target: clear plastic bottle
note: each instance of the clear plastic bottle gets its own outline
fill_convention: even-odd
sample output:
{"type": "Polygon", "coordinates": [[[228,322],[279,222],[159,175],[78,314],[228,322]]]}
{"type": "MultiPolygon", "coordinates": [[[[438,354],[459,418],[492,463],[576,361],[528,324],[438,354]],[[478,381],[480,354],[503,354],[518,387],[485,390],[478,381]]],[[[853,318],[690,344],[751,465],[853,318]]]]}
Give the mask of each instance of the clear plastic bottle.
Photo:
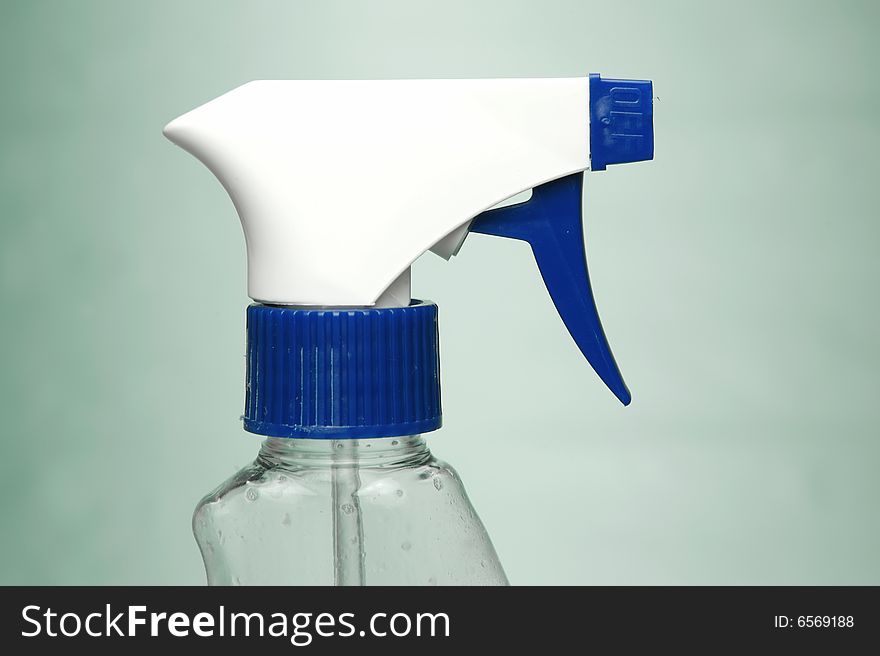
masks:
{"type": "Polygon", "coordinates": [[[193,521],[194,532],[203,556],[209,585],[507,585],[507,579],[486,530],[474,510],[454,469],[433,457],[422,436],[351,440],[266,438],[257,459],[204,498],[196,508],[193,521]]]}

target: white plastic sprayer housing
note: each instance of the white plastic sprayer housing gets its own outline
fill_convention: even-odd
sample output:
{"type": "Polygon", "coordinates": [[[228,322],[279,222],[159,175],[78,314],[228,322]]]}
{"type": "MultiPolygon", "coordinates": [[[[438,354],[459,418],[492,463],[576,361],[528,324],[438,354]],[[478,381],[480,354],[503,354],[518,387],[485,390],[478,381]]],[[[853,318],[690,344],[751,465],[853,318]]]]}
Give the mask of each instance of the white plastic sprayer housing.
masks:
{"type": "Polygon", "coordinates": [[[536,79],[333,81],[255,81],[237,88],[177,118],[165,127],[164,135],[202,161],[226,188],[240,216],[248,248],[248,295],[256,301],[287,305],[372,306],[396,280],[408,282],[407,271],[413,261],[430,248],[447,258],[457,252],[472,218],[516,193],[590,167],[589,84],[586,78],[536,79]]]}

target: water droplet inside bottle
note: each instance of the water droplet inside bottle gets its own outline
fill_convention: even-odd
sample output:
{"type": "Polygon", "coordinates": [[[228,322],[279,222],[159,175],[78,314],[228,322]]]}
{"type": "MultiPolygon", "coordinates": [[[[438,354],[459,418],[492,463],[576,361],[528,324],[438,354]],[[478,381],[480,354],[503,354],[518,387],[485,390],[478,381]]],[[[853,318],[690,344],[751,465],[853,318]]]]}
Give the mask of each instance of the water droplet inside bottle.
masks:
{"type": "Polygon", "coordinates": [[[438,477],[434,477],[433,482],[435,489],[439,491],[442,490],[443,485],[441,479],[438,477]]]}
{"type": "Polygon", "coordinates": [[[290,515],[289,513],[285,513],[282,520],[281,524],[286,527],[291,525],[291,520],[290,515]]]}
{"type": "Polygon", "coordinates": [[[354,512],[354,508],[352,504],[342,504],[341,506],[341,510],[346,514],[350,514],[354,512]]]}
{"type": "Polygon", "coordinates": [[[407,541],[406,541],[401,544],[401,549],[404,551],[409,551],[412,547],[411,543],[407,541]]]}
{"type": "Polygon", "coordinates": [[[259,497],[259,492],[255,489],[251,488],[247,490],[245,496],[248,501],[256,501],[259,497]]]}
{"type": "Polygon", "coordinates": [[[402,489],[398,489],[395,493],[397,497],[402,497],[404,496],[404,492],[402,489]]]}
{"type": "Polygon", "coordinates": [[[398,440],[393,440],[391,443],[392,446],[398,446],[399,442],[398,440]]]}

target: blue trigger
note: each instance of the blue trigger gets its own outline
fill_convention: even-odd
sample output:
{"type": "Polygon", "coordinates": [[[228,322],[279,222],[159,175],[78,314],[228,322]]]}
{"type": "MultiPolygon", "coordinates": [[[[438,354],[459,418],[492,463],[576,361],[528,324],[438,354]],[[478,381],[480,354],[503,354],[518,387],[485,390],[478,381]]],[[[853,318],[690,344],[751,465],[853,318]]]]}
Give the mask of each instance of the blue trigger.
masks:
{"type": "Polygon", "coordinates": [[[547,288],[562,319],[579,348],[598,375],[625,406],[631,402],[631,395],[616,364],[601,324],[592,292],[587,269],[582,222],[582,197],[583,173],[576,173],[535,187],[531,199],[523,203],[487,211],[477,216],[470,225],[471,232],[523,240],[530,244],[547,288]]]}

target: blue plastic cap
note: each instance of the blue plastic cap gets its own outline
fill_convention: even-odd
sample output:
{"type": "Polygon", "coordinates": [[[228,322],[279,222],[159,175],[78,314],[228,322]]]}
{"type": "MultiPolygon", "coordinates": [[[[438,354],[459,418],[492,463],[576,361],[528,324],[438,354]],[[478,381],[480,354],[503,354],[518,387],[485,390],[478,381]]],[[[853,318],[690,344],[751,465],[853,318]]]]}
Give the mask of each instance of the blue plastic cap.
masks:
{"type": "Polygon", "coordinates": [[[654,146],[652,101],[653,97],[652,82],[645,80],[602,79],[599,74],[589,74],[590,105],[590,153],[592,170],[605,170],[607,165],[627,163],[653,159],[654,146]]]}
{"type": "Polygon", "coordinates": [[[439,356],[436,304],[414,300],[408,308],[308,309],[251,304],[247,311],[247,379],[244,427],[248,432],[275,437],[344,439],[371,438],[412,435],[431,431],[441,427],[439,356]]]}

